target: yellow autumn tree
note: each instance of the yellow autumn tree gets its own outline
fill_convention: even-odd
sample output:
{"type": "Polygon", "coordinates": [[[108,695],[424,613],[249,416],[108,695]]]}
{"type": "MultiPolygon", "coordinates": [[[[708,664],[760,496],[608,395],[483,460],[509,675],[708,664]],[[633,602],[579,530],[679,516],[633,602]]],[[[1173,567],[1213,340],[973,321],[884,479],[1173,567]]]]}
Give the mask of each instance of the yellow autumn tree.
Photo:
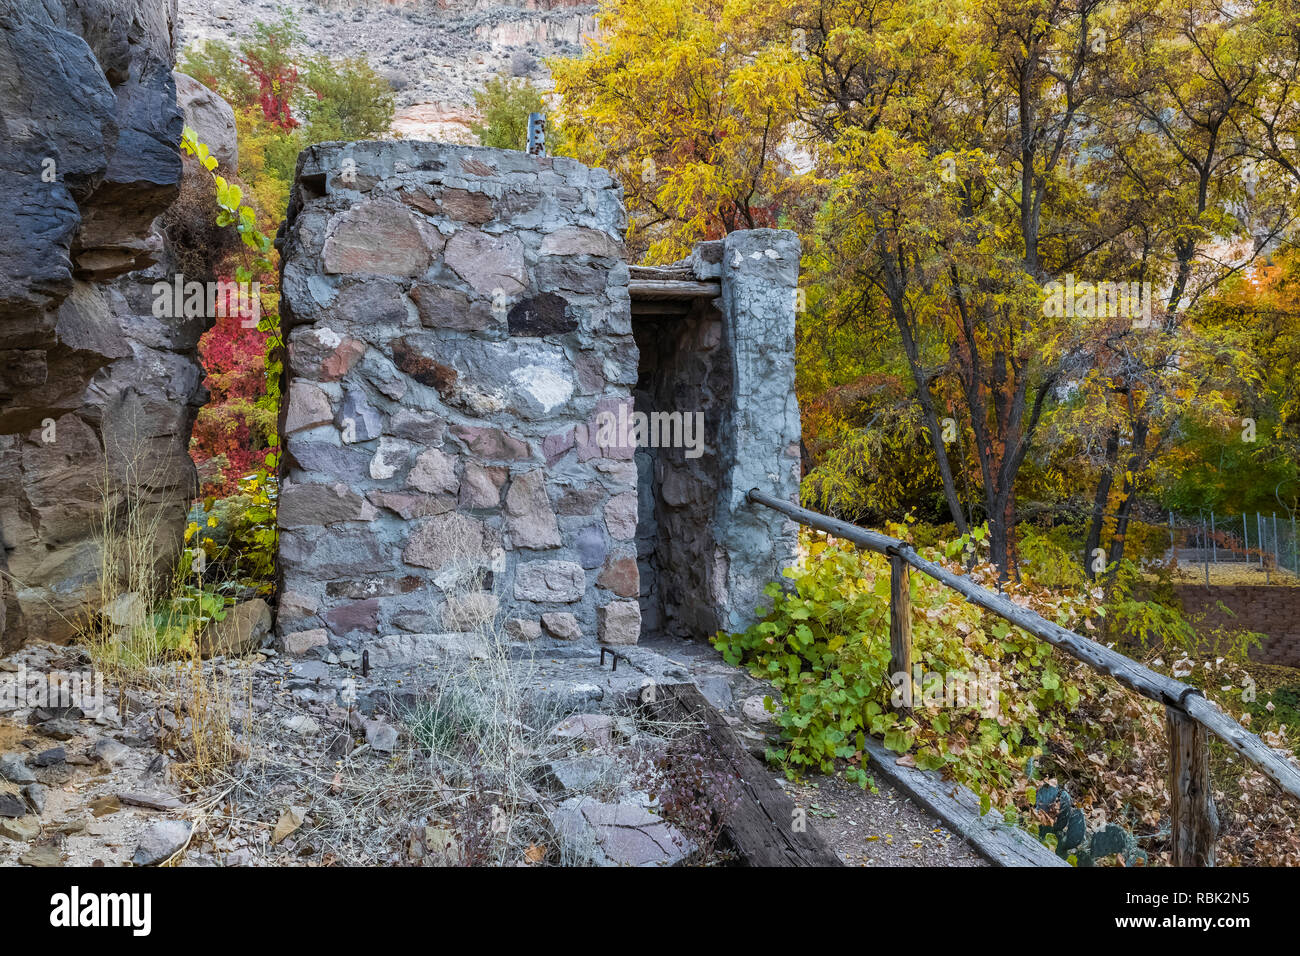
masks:
{"type": "Polygon", "coordinates": [[[557,117],[573,157],[608,170],[624,183],[629,214],[629,245],[651,262],[668,262],[685,254],[695,241],[720,237],[733,230],[775,226],[781,219],[793,171],[792,106],[799,82],[797,39],[763,5],[732,0],[606,0],[599,15],[600,39],[592,41],[584,56],[550,64],[562,103],[557,117]]]}

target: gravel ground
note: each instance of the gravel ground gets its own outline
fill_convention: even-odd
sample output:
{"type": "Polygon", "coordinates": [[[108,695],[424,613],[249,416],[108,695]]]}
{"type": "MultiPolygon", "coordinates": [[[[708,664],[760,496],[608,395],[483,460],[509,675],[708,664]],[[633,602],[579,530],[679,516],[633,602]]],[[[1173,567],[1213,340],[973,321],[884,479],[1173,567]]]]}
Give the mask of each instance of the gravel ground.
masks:
{"type": "Polygon", "coordinates": [[[915,866],[978,867],[990,865],[961,837],[952,833],[885,781],[877,779],[877,794],[839,778],[822,776],[809,778],[806,784],[787,784],[786,788],[797,805],[807,810],[810,824],[848,866],[897,867],[915,866]]]}

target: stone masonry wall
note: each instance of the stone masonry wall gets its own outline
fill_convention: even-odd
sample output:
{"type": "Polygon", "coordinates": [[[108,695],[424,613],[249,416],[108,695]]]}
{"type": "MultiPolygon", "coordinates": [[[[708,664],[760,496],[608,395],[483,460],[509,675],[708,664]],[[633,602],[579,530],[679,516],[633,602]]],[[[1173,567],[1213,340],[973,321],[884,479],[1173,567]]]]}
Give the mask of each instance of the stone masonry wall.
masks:
{"type": "Polygon", "coordinates": [[[1267,636],[1260,647],[1250,650],[1251,659],[1270,664],[1300,667],[1300,588],[1279,586],[1227,586],[1177,585],[1175,590],[1186,611],[1195,614],[1204,614],[1206,626],[1250,630],[1267,636]],[[1220,603],[1232,613],[1226,613],[1219,607],[1220,603]]]}
{"type": "Polygon", "coordinates": [[[518,152],[401,141],[319,145],[303,152],[285,231],[282,311],[289,351],[287,397],[282,425],[286,455],[279,513],[283,586],[277,626],[288,649],[368,650],[376,666],[438,655],[469,644],[488,626],[518,640],[628,644],[639,640],[636,471],[631,449],[596,447],[597,414],[627,404],[638,373],[622,244],[625,221],[620,188],[607,174],[561,158],[537,158],[518,152]]]}
{"type": "Polygon", "coordinates": [[[795,336],[796,304],[801,248],[797,235],[787,230],[758,229],[731,233],[723,239],[720,263],[722,330],[732,370],[730,417],[720,424],[719,453],[725,465],[715,510],[714,583],[710,597],[721,610],[722,626],[733,632],[750,626],[756,608],[771,605],[762,592],[769,582],[782,580],[781,571],[795,560],[799,525],[770,510],[745,502],[748,491],[755,487],[784,500],[798,503],[801,423],[795,391],[795,336]]]}
{"type": "Polygon", "coordinates": [[[796,557],[798,525],[745,498],[754,487],[794,502],[798,500],[800,419],[795,395],[794,334],[800,247],[796,235],[783,229],[733,232],[724,239],[700,243],[675,269],[687,268],[697,281],[718,283],[718,297],[697,299],[683,315],[650,307],[634,311],[635,334],[642,353],[636,400],[637,410],[703,415],[703,446],[643,448],[637,451],[641,527],[637,537],[642,576],[642,608],[649,632],[703,640],[720,629],[739,631],[754,622],[756,609],[768,605],[764,590],[796,557]]]}

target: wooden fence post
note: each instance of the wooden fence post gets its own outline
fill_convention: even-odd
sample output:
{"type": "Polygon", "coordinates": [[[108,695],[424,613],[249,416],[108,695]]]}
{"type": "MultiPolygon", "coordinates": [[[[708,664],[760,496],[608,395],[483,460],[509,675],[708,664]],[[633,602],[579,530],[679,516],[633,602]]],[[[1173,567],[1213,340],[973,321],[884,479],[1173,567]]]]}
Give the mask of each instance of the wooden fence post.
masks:
{"type": "Polygon", "coordinates": [[[1173,866],[1203,867],[1214,866],[1219,823],[1211,789],[1208,737],[1207,729],[1198,721],[1173,707],[1166,707],[1170,755],[1171,837],[1173,866]]]}
{"type": "Polygon", "coordinates": [[[891,655],[890,676],[902,673],[906,675],[907,685],[912,691],[908,699],[913,699],[921,690],[914,685],[912,679],[911,614],[910,593],[910,569],[903,557],[897,554],[891,554],[890,629],[891,655]]]}
{"type": "MultiPolygon", "coordinates": [[[[904,542],[795,505],[754,488],[747,493],[748,500],[784,514],[801,524],[844,539],[874,553],[891,557],[891,668],[912,675],[909,574],[912,567],[963,596],[967,601],[1038,637],[1144,697],[1158,702],[1181,701],[1179,709],[1166,709],[1171,752],[1170,780],[1175,862],[1185,865],[1213,865],[1219,824],[1212,797],[1208,758],[1208,735],[1212,733],[1264,774],[1300,804],[1300,772],[1223,710],[1183,682],[1155,672],[1109,647],[1070,631],[1013,602],[917,554],[904,542]]],[[[1250,533],[1243,513],[1243,537],[1250,533]]],[[[1242,551],[1248,555],[1248,542],[1242,541],[1242,551]]]]}

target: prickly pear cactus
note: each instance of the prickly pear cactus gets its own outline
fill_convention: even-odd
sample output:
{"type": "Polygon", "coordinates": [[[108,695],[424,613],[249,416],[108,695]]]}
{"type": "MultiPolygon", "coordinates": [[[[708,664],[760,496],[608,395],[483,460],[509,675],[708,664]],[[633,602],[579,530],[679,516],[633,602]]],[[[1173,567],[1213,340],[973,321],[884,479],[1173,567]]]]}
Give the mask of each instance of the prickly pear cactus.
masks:
{"type": "Polygon", "coordinates": [[[1116,854],[1122,854],[1126,865],[1131,866],[1147,860],[1147,853],[1138,847],[1136,837],[1121,826],[1110,822],[1098,832],[1088,833],[1086,819],[1082,811],[1075,807],[1069,793],[1062,787],[1046,786],[1037,790],[1034,807],[1041,811],[1051,811],[1055,806],[1057,814],[1053,824],[1040,824],[1038,837],[1046,844],[1049,833],[1055,836],[1055,853],[1063,859],[1073,858],[1078,867],[1091,867],[1097,861],[1116,854]]]}

